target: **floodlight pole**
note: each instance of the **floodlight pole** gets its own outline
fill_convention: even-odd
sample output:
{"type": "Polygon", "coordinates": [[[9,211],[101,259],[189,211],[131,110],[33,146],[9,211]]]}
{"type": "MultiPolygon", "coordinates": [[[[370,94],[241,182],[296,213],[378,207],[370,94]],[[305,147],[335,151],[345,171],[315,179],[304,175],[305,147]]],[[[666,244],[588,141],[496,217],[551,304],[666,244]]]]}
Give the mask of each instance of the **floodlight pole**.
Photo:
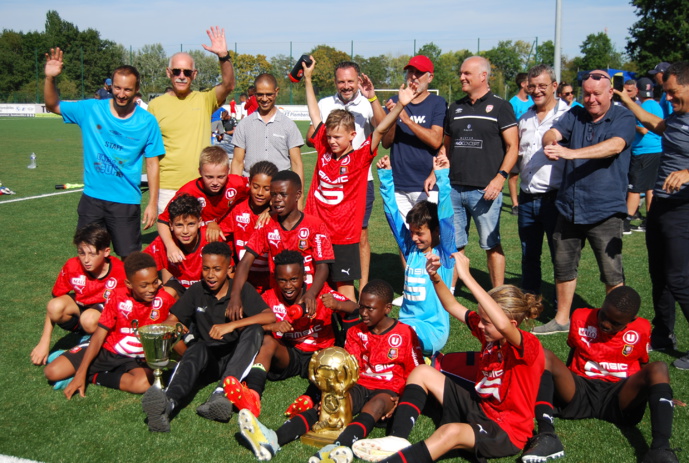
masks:
{"type": "Polygon", "coordinates": [[[562,0],[556,0],[555,34],[554,55],[554,69],[555,75],[557,82],[561,82],[561,38],[562,16],[562,0]]]}

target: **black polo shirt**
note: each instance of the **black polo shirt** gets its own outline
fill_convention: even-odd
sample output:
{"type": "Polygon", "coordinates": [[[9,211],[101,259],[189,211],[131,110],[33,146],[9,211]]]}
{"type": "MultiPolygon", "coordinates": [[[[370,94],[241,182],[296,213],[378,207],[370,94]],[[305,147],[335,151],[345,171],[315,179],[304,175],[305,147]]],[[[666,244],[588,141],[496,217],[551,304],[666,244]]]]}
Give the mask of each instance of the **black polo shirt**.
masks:
{"type": "Polygon", "coordinates": [[[506,153],[506,148],[501,134],[505,130],[518,124],[511,104],[489,91],[473,104],[468,96],[452,103],[448,109],[445,125],[445,134],[451,138],[450,149],[448,155],[450,162],[450,183],[454,185],[479,188],[485,188],[498,172],[506,153]]]}
{"type": "MultiPolygon", "coordinates": [[[[222,344],[236,341],[239,335],[237,331],[224,335],[222,341],[211,338],[209,332],[213,325],[230,322],[225,315],[230,299],[230,293],[229,288],[227,295],[220,299],[216,299],[203,280],[192,285],[174,305],[170,310],[171,314],[175,315],[181,323],[188,327],[192,321],[196,324],[195,334],[203,340],[213,344],[222,344]]],[[[251,284],[245,283],[242,289],[241,295],[244,317],[249,317],[257,314],[269,307],[251,284]]],[[[232,279],[228,279],[230,289],[232,286],[232,279]]]]}

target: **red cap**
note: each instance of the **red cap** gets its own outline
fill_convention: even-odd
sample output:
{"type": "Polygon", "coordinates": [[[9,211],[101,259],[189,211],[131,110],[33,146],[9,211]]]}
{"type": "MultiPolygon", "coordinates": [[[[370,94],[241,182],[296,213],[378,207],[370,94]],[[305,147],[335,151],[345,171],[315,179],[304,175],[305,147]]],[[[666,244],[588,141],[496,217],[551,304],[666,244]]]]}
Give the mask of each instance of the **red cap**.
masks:
{"type": "Polygon", "coordinates": [[[409,67],[413,67],[418,70],[422,72],[427,72],[434,73],[434,66],[432,62],[428,57],[422,55],[418,55],[411,58],[409,62],[404,68],[406,71],[409,67]]]}

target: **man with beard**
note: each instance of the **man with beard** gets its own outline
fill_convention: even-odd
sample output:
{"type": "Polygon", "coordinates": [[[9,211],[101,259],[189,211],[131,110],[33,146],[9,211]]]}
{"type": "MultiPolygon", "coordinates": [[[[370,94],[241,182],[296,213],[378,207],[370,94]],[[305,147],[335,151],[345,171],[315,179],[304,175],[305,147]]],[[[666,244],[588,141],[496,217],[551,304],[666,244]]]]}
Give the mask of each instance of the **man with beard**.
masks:
{"type": "Polygon", "coordinates": [[[207,32],[211,42],[211,46],[203,45],[204,49],[219,56],[222,81],[212,89],[207,91],[192,91],[191,86],[198,73],[193,58],[187,53],[180,52],[173,55],[170,60],[167,75],[171,81],[172,91],[154,99],[149,105],[148,110],[158,121],[163,137],[166,152],[160,163],[160,197],[158,203],[158,213],[162,213],[168,203],[180,187],[197,177],[198,155],[209,143],[209,135],[211,131],[211,114],[223,104],[235,85],[234,71],[227,48],[224,30],[218,27],[212,27],[207,32]]]}
{"type": "Polygon", "coordinates": [[[63,51],[56,47],[46,54],[44,97],[47,110],[62,116],[65,123],[75,123],[81,127],[84,152],[84,191],[79,204],[77,230],[93,222],[103,224],[111,235],[115,252],[123,259],[132,252],[141,250],[140,210],[141,196],[140,186],[142,167],[142,158],[146,157],[149,191],[149,202],[144,212],[143,223],[146,229],[156,222],[159,181],[159,157],[165,154],[160,131],[154,117],[136,105],[135,96],[139,89],[140,77],[138,71],[133,66],[120,66],[113,72],[112,79],[113,98],[105,100],[84,100],[76,102],[60,102],[55,80],[63,68],[63,51]]]}

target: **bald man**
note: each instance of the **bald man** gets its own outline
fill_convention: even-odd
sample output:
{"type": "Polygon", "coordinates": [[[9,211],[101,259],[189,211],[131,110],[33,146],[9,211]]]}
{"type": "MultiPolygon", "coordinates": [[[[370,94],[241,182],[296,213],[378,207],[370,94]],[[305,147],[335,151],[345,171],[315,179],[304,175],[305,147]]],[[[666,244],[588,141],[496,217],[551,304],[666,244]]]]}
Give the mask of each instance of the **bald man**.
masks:
{"type": "Polygon", "coordinates": [[[193,58],[187,53],[176,53],[171,58],[166,73],[171,82],[172,91],[154,99],[150,102],[148,110],[157,119],[163,138],[165,149],[165,155],[160,162],[160,187],[158,205],[158,212],[162,213],[167,204],[181,186],[198,177],[198,165],[200,152],[210,144],[211,122],[211,114],[223,104],[235,85],[234,72],[227,47],[224,30],[217,27],[212,27],[207,32],[211,42],[210,46],[202,45],[204,49],[217,55],[220,63],[222,81],[211,90],[202,92],[192,91],[191,86],[198,73],[193,58]]]}
{"type": "Polygon", "coordinates": [[[629,110],[619,105],[612,105],[613,90],[610,76],[603,70],[595,70],[584,75],[583,84],[584,108],[575,107],[563,115],[543,137],[544,154],[551,160],[564,164],[563,178],[555,204],[559,214],[553,235],[555,254],[554,258],[557,301],[557,312],[554,319],[532,331],[536,334],[542,335],[569,332],[569,316],[576,287],[578,265],[584,240],[588,240],[599,264],[600,278],[605,285],[606,293],[624,284],[622,260],[622,239],[623,221],[627,214],[626,201],[631,146],[635,135],[635,117],[629,110]]]}

